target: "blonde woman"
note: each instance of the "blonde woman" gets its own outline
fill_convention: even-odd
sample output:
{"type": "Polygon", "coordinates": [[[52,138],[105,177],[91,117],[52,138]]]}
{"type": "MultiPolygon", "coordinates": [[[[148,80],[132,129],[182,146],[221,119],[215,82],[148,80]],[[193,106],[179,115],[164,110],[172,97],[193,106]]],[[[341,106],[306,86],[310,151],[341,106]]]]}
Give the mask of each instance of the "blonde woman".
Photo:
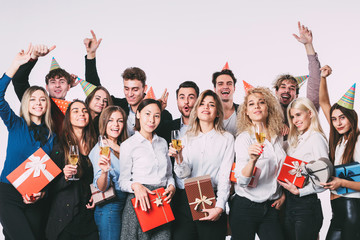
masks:
{"type": "Polygon", "coordinates": [[[171,145],[169,151],[169,155],[175,157],[176,161],[174,171],[177,177],[177,183],[180,188],[176,196],[174,207],[175,220],[174,227],[173,239],[215,239],[225,239],[226,233],[226,214],[222,214],[225,209],[225,205],[229,196],[230,186],[229,177],[232,164],[234,160],[234,136],[222,128],[223,118],[223,111],[220,99],[215,92],[206,89],[199,97],[195,104],[190,116],[189,128],[182,142],[184,147],[179,153],[171,145]],[[210,175],[213,187],[216,194],[216,204],[214,208],[210,209],[204,209],[203,211],[208,213],[208,216],[203,218],[198,221],[193,221],[191,214],[182,179],[200,176],[210,175]]]}
{"type": "MultiPolygon", "coordinates": [[[[290,103],[287,110],[287,115],[290,128],[290,132],[288,136],[288,143],[287,154],[292,157],[307,162],[323,158],[328,159],[328,144],[324,133],[320,124],[317,112],[313,103],[307,98],[298,98],[290,103]]],[[[285,231],[286,239],[294,240],[307,239],[312,239],[316,240],[322,225],[323,218],[321,206],[321,203],[316,194],[325,190],[323,187],[319,187],[313,184],[309,181],[307,185],[299,190],[295,185],[288,181],[284,182],[278,182],[289,191],[285,191],[286,195],[285,226],[285,231]]]]}
{"type": "Polygon", "coordinates": [[[53,147],[54,135],[52,131],[52,124],[50,106],[50,99],[43,87],[33,86],[27,89],[23,96],[21,103],[20,117],[15,114],[4,98],[6,90],[10,82],[20,65],[29,61],[32,49],[31,45],[25,54],[23,50],[17,54],[11,66],[0,80],[0,116],[8,130],[8,141],[7,152],[3,170],[1,174],[0,189],[0,220],[3,230],[6,239],[30,239],[32,240],[44,238],[44,229],[46,214],[46,204],[42,198],[45,192],[34,193],[33,196],[21,196],[19,192],[13,187],[6,177],[31,155],[41,147],[49,156],[53,147]]]}
{"type": "Polygon", "coordinates": [[[283,122],[283,116],[280,105],[275,97],[268,88],[257,87],[249,90],[242,105],[238,114],[238,136],[235,142],[236,166],[235,171],[235,175],[237,182],[235,189],[236,194],[230,204],[230,223],[232,234],[232,239],[254,239],[256,233],[262,239],[275,239],[279,240],[284,239],[281,227],[279,221],[278,211],[284,201],[284,196],[280,187],[276,180],[280,166],[286,155],[283,149],[283,143],[281,133],[283,122]],[[255,188],[248,187],[255,167],[261,170],[257,185],[255,188]],[[262,133],[265,133],[266,138],[262,144],[258,143],[255,136],[255,126],[263,126],[262,133]]]}

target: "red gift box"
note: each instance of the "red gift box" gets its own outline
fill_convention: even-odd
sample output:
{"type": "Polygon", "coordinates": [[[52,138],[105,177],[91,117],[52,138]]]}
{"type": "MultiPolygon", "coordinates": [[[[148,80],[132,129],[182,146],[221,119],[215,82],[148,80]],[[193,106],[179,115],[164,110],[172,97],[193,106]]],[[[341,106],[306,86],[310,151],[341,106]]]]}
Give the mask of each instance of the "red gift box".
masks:
{"type": "MultiPolygon", "coordinates": [[[[252,187],[253,188],[257,186],[258,180],[260,176],[261,172],[261,170],[255,166],[253,170],[252,178],[249,184],[248,183],[248,187],[252,187]]],[[[235,175],[235,169],[236,163],[233,163],[230,175],[230,181],[234,183],[237,183],[237,180],[234,175],[235,175]]]]}
{"type": "Polygon", "coordinates": [[[159,188],[152,191],[157,193],[153,195],[152,194],[148,194],[149,199],[150,203],[150,208],[146,211],[142,211],[141,207],[139,203],[136,209],[135,207],[135,202],[136,198],[131,199],[136,214],[140,225],[143,232],[145,232],[162,225],[172,221],[175,219],[172,211],[170,205],[163,200],[168,196],[163,196],[164,191],[165,192],[164,188],[159,188]]]}
{"type": "Polygon", "coordinates": [[[216,204],[216,200],[213,188],[211,182],[211,178],[209,174],[204,176],[196,177],[187,179],[184,181],[185,189],[188,200],[189,205],[193,219],[194,220],[198,220],[209,215],[205,212],[202,212],[202,209],[207,209],[214,208],[216,204]]]}
{"type": "Polygon", "coordinates": [[[285,178],[291,182],[296,186],[300,188],[302,188],[306,180],[306,177],[302,175],[302,173],[306,164],[306,163],[300,160],[287,156],[285,159],[278,177],[278,180],[285,182],[285,178]]]}
{"type": "Polygon", "coordinates": [[[6,177],[19,192],[23,197],[26,193],[29,197],[30,196],[35,193],[39,192],[47,185],[58,175],[61,173],[61,169],[50,159],[50,157],[40,148],[35,152],[18,167],[6,177]]]}

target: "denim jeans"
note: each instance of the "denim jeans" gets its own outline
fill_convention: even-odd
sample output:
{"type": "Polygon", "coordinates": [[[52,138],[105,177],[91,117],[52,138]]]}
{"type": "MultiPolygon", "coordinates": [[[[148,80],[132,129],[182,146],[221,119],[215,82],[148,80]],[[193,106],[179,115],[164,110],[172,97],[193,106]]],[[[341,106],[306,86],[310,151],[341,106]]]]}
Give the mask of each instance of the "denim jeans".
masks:
{"type": "Polygon", "coordinates": [[[127,194],[120,191],[121,190],[116,190],[116,196],[117,194],[116,200],[110,202],[104,205],[96,206],[95,213],[94,212],[95,217],[95,221],[97,225],[99,233],[99,240],[105,240],[120,239],[122,215],[124,207],[127,194]]]}
{"type": "Polygon", "coordinates": [[[229,216],[232,235],[232,240],[255,240],[255,234],[257,234],[261,240],[283,240],[283,234],[279,220],[279,211],[270,205],[275,201],[268,201],[261,203],[257,203],[236,194],[234,198],[230,201],[230,214],[229,216]]]}
{"type": "Polygon", "coordinates": [[[296,196],[287,191],[286,192],[286,198],[285,221],[285,233],[286,239],[293,240],[301,240],[305,239],[310,240],[317,240],[319,232],[321,228],[323,220],[323,216],[322,212],[321,203],[316,194],[312,194],[307,196],[302,197],[296,196]]]}

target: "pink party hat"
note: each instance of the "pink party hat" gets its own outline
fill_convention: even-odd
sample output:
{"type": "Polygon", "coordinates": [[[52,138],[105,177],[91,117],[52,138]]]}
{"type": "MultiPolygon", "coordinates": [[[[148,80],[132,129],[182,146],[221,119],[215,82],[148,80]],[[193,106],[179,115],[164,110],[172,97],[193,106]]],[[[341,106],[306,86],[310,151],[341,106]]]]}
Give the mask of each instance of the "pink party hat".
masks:
{"type": "Polygon", "coordinates": [[[355,94],[356,83],[354,83],[350,88],[342,97],[337,103],[339,105],[343,107],[348,109],[353,110],[353,109],[355,94]]]}

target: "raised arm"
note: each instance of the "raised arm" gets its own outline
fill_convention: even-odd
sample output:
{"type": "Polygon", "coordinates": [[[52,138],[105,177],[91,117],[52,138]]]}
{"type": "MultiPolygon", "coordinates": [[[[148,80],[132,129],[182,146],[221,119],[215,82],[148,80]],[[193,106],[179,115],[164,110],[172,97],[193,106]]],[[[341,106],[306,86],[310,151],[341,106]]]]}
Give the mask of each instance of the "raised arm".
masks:
{"type": "Polygon", "coordinates": [[[56,46],[55,45],[49,48],[47,46],[43,45],[36,45],[32,47],[31,60],[21,66],[13,77],[12,81],[14,88],[14,89],[19,100],[21,101],[23,95],[26,90],[30,87],[29,80],[29,76],[39,57],[45,56],[50,52],[56,48],[56,46]]]}
{"type": "Polygon", "coordinates": [[[331,124],[330,113],[331,106],[330,101],[329,95],[327,87],[327,82],[326,78],[332,73],[332,70],[330,66],[326,65],[325,66],[321,68],[321,75],[320,90],[319,99],[321,108],[329,124],[331,124]]]}
{"type": "Polygon", "coordinates": [[[303,25],[302,25],[298,21],[299,36],[293,33],[293,35],[300,43],[304,44],[305,48],[308,58],[309,64],[308,69],[309,67],[309,77],[307,85],[307,96],[314,104],[317,110],[319,110],[319,99],[320,77],[320,63],[317,55],[314,49],[313,44],[313,40],[312,31],[303,25]]]}
{"type": "Polygon", "coordinates": [[[96,65],[96,52],[102,40],[101,38],[98,40],[93,30],[91,30],[92,38],[86,38],[84,39],[84,43],[87,53],[85,57],[85,79],[92,84],[99,86],[101,85],[99,76],[98,75],[96,65]]]}

